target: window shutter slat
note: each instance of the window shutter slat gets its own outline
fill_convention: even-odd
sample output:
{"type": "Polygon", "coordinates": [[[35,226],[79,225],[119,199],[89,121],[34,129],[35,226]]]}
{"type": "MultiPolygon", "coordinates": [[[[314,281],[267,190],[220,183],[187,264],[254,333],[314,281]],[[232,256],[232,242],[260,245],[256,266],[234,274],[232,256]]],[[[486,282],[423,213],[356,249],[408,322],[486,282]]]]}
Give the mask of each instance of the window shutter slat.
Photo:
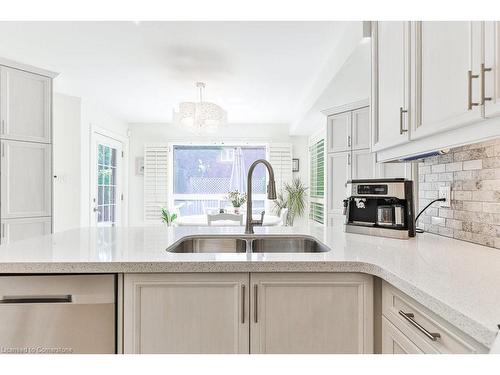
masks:
{"type": "Polygon", "coordinates": [[[270,144],[269,149],[269,161],[273,168],[275,176],[276,188],[278,193],[283,192],[285,184],[291,182],[293,174],[292,173],[292,144],[270,144]]]}
{"type": "Polygon", "coordinates": [[[144,222],[161,222],[161,208],[167,207],[168,203],[168,146],[145,146],[144,155],[144,222]]]}

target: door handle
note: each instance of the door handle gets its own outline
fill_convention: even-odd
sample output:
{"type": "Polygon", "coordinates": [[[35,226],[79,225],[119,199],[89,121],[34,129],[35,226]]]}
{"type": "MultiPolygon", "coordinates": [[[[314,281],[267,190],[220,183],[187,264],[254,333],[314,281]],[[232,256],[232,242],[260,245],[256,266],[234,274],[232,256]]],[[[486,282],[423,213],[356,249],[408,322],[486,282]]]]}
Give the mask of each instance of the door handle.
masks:
{"type": "Polygon", "coordinates": [[[258,285],[256,284],[254,284],[254,323],[258,323],[258,285]]]}
{"type": "Polygon", "coordinates": [[[481,85],[481,105],[484,105],[486,101],[490,101],[493,99],[490,97],[486,97],[485,94],[485,73],[488,72],[492,71],[492,68],[486,68],[484,63],[482,63],[481,66],[481,75],[480,79],[481,85]]]}
{"type": "Polygon", "coordinates": [[[408,111],[403,109],[403,107],[400,107],[400,135],[401,135],[409,130],[403,128],[403,114],[408,112],[408,111]]]}
{"type": "Polygon", "coordinates": [[[241,317],[241,323],[244,324],[245,322],[245,284],[241,285],[241,312],[242,310],[241,317]]]}
{"type": "Polygon", "coordinates": [[[474,102],[472,100],[472,79],[475,79],[479,77],[479,75],[476,75],[472,74],[472,70],[469,70],[468,73],[468,110],[472,110],[473,106],[477,106],[480,104],[476,102],[474,102]]]}
{"type": "Polygon", "coordinates": [[[41,296],[5,296],[0,300],[0,304],[22,304],[27,303],[25,304],[32,303],[72,303],[72,295],[51,295],[45,296],[39,295],[41,296]]]}

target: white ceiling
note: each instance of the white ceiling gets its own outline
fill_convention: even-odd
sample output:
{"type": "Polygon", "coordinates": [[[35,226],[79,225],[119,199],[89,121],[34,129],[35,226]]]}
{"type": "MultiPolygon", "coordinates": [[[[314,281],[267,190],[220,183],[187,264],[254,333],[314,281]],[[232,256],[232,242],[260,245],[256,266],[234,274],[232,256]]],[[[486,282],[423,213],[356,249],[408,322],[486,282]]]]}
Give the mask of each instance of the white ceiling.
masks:
{"type": "Polygon", "coordinates": [[[303,110],[304,102],[332,54],[346,22],[107,22],[0,22],[0,56],[61,73],[55,83],[55,91],[91,99],[99,103],[112,114],[128,122],[170,122],[173,108],[181,101],[193,100],[198,96],[193,82],[202,81],[207,83],[205,98],[226,108],[230,123],[291,123],[303,110]]]}

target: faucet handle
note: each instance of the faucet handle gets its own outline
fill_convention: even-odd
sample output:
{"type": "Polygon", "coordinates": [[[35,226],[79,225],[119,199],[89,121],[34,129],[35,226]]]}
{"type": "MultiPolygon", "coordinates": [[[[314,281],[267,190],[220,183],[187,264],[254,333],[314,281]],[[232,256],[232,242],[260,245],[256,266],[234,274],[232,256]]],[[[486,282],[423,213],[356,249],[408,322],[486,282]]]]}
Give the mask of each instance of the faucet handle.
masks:
{"type": "Polygon", "coordinates": [[[251,221],[252,225],[257,226],[261,226],[263,225],[263,221],[265,213],[265,211],[263,211],[261,212],[261,216],[260,220],[253,220],[251,221]]]}

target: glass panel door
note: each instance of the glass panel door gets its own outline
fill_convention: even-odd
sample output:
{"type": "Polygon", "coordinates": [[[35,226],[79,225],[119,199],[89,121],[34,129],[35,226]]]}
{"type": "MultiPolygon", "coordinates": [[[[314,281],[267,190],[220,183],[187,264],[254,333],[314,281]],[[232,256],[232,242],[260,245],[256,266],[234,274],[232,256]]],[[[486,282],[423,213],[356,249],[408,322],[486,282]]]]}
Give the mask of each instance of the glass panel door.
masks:
{"type": "Polygon", "coordinates": [[[95,224],[98,226],[114,226],[120,223],[121,193],[121,179],[120,181],[121,170],[122,148],[121,143],[109,138],[102,136],[96,134],[95,151],[95,186],[94,184],[95,194],[93,200],[93,211],[95,215],[95,224]]]}

